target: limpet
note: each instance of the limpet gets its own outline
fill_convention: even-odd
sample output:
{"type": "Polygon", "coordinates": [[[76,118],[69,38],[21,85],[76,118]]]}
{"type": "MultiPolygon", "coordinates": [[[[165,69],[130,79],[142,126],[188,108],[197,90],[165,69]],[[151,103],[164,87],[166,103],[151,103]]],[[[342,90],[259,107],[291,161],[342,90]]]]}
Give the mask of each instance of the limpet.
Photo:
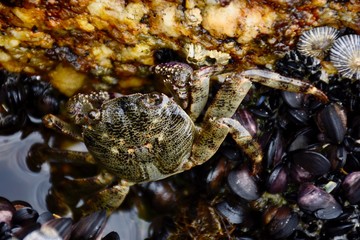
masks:
{"type": "Polygon", "coordinates": [[[340,74],[344,77],[350,78],[354,80],[360,80],[360,35],[352,34],[341,37],[335,41],[330,51],[330,59],[333,64],[338,70],[340,74]]]}
{"type": "Polygon", "coordinates": [[[299,41],[297,45],[298,51],[302,54],[306,56],[317,57],[315,58],[323,59],[331,47],[333,43],[338,37],[340,33],[340,31],[332,27],[324,26],[322,27],[318,27],[304,32],[300,37],[299,41]]]}

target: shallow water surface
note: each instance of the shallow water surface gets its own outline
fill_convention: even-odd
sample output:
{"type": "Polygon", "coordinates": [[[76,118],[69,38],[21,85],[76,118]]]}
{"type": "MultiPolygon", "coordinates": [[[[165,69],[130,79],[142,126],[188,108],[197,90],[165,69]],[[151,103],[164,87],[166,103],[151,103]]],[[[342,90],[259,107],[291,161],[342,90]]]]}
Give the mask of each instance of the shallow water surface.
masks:
{"type": "MultiPolygon", "coordinates": [[[[45,164],[42,165],[40,172],[34,172],[29,169],[26,160],[27,152],[34,143],[44,143],[44,138],[40,132],[35,131],[24,137],[21,132],[8,136],[0,136],[0,195],[12,201],[17,200],[22,200],[28,202],[36,210],[40,213],[47,211],[46,198],[49,190],[51,186],[49,165],[45,164]]],[[[117,231],[121,239],[146,239],[149,223],[139,218],[136,207],[125,211],[119,211],[115,213],[110,217],[105,229],[105,233],[112,231],[117,231]]]]}

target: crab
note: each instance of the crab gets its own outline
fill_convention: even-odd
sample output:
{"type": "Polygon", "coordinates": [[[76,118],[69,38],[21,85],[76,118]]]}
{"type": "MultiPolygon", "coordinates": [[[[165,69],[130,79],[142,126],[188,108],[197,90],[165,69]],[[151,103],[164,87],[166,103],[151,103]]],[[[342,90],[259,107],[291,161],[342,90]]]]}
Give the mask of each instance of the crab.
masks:
{"type": "Polygon", "coordinates": [[[246,129],[238,121],[231,118],[252,86],[253,81],[273,88],[313,95],[323,102],[328,101],[326,95],[315,87],[302,81],[281,76],[271,71],[255,69],[224,74],[224,81],[208,106],[210,78],[223,70],[218,67],[203,67],[195,70],[188,64],[177,62],[169,62],[153,66],[153,72],[162,78],[165,85],[171,93],[172,97],[159,93],[123,95],[115,96],[103,91],[86,94],[78,94],[69,99],[66,106],[68,117],[71,123],[65,121],[54,115],[46,115],[43,119],[44,124],[50,128],[84,142],[89,152],[79,152],[57,149],[49,147],[38,151],[38,156],[51,156],[59,161],[71,161],[82,164],[99,164],[102,170],[92,183],[105,186],[81,206],[83,213],[95,209],[105,209],[111,212],[120,205],[129,191],[129,187],[135,184],[163,179],[190,169],[206,162],[216,153],[226,136],[230,134],[237,144],[252,161],[254,175],[261,170],[262,152],[260,146],[246,129]]]}

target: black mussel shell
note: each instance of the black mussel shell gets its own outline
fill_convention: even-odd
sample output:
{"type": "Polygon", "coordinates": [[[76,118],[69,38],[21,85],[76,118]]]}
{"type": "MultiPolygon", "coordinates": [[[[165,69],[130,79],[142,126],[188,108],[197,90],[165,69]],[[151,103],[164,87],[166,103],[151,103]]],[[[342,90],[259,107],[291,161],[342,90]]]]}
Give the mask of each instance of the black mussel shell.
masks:
{"type": "Polygon", "coordinates": [[[35,117],[39,118],[46,114],[51,113],[56,114],[59,110],[60,95],[50,84],[50,83],[33,78],[29,78],[28,83],[28,91],[27,95],[30,100],[28,103],[28,110],[31,115],[35,117]]]}
{"type": "Polygon", "coordinates": [[[347,116],[344,109],[339,104],[333,103],[326,106],[321,110],[317,113],[316,120],[316,122],[320,130],[321,131],[333,142],[338,144],[342,142],[346,133],[347,129],[347,116]]]}
{"type": "Polygon", "coordinates": [[[310,214],[314,214],[314,216],[320,219],[333,219],[338,217],[342,212],[342,208],[340,204],[336,201],[332,195],[310,183],[305,183],[300,186],[299,190],[297,202],[300,208],[305,212],[310,214]]]}
{"type": "Polygon", "coordinates": [[[289,145],[288,146],[287,151],[290,152],[301,149],[306,149],[310,146],[314,144],[318,141],[316,137],[317,131],[313,128],[309,127],[305,127],[297,132],[292,140],[291,140],[289,145]]]}
{"type": "Polygon", "coordinates": [[[273,112],[270,107],[263,103],[262,103],[250,108],[249,107],[249,111],[257,117],[262,118],[270,118],[273,114],[273,112]]]}
{"type": "Polygon", "coordinates": [[[117,232],[111,231],[113,232],[108,233],[105,237],[102,238],[102,240],[120,240],[120,237],[117,232]]]}
{"type": "Polygon", "coordinates": [[[220,158],[217,162],[216,166],[212,168],[207,172],[206,179],[206,186],[208,194],[215,194],[219,191],[220,191],[223,186],[227,174],[228,168],[226,164],[226,160],[224,158],[220,158]]]}
{"type": "Polygon", "coordinates": [[[150,200],[152,205],[160,212],[165,211],[171,211],[175,206],[177,202],[177,198],[176,189],[171,184],[171,183],[164,181],[153,181],[155,182],[150,182],[145,184],[144,193],[144,197],[149,200],[150,200]]]}
{"type": "Polygon", "coordinates": [[[72,219],[68,218],[54,218],[56,219],[52,219],[43,224],[42,227],[45,226],[47,226],[51,228],[52,229],[56,230],[57,234],[64,240],[70,239],[71,234],[72,230],[72,223],[73,223],[72,219]]]}
{"type": "Polygon", "coordinates": [[[11,134],[18,131],[27,123],[26,120],[30,120],[30,115],[36,118],[39,118],[48,113],[52,113],[54,114],[58,112],[60,107],[61,95],[57,90],[52,87],[50,83],[41,80],[40,76],[29,76],[22,74],[13,74],[6,71],[0,71],[0,78],[0,134],[5,135],[11,134]]]}
{"type": "MultiPolygon", "coordinates": [[[[41,238],[33,237],[30,235],[34,232],[37,232],[40,228],[40,224],[30,223],[29,224],[22,226],[20,226],[18,225],[12,228],[12,233],[14,237],[17,237],[14,239],[26,239],[26,238],[31,240],[33,239],[37,239],[41,240],[45,238],[41,238]],[[29,236],[29,238],[26,237],[29,236]]],[[[35,233],[34,234],[36,237],[35,233]]]]}
{"type": "Polygon", "coordinates": [[[347,90],[351,88],[351,80],[349,79],[344,78],[340,80],[338,77],[330,77],[329,82],[329,88],[327,92],[327,94],[329,98],[332,102],[345,102],[349,100],[347,99],[350,99],[349,93],[347,90]]]}
{"type": "MultiPolygon", "coordinates": [[[[357,207],[348,206],[343,209],[344,211],[338,218],[326,221],[323,226],[321,230],[321,235],[322,239],[329,239],[338,236],[344,235],[349,236],[348,234],[351,234],[351,232],[355,232],[356,234],[356,225],[358,224],[359,214],[357,207]]],[[[348,239],[353,239],[351,238],[345,238],[348,239]]]]}
{"type": "Polygon", "coordinates": [[[282,132],[278,129],[272,133],[267,145],[266,149],[264,153],[264,158],[266,159],[267,163],[267,168],[268,168],[275,165],[279,163],[283,155],[284,151],[284,146],[285,146],[283,137],[282,132]]]}
{"type": "Polygon", "coordinates": [[[8,224],[4,222],[0,222],[0,239],[3,240],[7,239],[11,239],[12,234],[11,232],[11,228],[8,224]]]}
{"type": "Polygon", "coordinates": [[[360,154],[356,153],[351,153],[351,152],[347,154],[346,160],[345,164],[343,168],[346,172],[360,171],[360,154]]]}
{"type": "Polygon", "coordinates": [[[228,199],[220,202],[216,204],[215,208],[219,214],[225,218],[230,223],[235,224],[239,224],[244,222],[248,216],[248,212],[246,207],[244,206],[239,202],[232,200],[228,199]]]}
{"type": "Polygon", "coordinates": [[[288,157],[291,161],[291,175],[294,180],[298,182],[302,182],[312,180],[314,177],[323,175],[329,171],[331,166],[330,161],[323,155],[317,152],[310,150],[306,150],[302,149],[288,153],[288,157]]]}
{"type": "Polygon", "coordinates": [[[344,147],[350,152],[352,152],[356,154],[356,153],[360,153],[360,145],[357,141],[357,140],[351,137],[345,136],[343,143],[344,143],[344,147]]]}
{"type": "Polygon", "coordinates": [[[282,94],[282,96],[284,100],[291,108],[295,108],[298,109],[304,107],[304,94],[300,93],[289,92],[287,91],[283,91],[282,94]]]}
{"type": "Polygon", "coordinates": [[[292,50],[287,52],[285,56],[281,59],[276,62],[276,71],[281,74],[286,76],[295,78],[300,79],[310,79],[314,78],[321,73],[321,68],[320,61],[312,57],[303,55],[297,50],[292,50]]]}
{"type": "Polygon", "coordinates": [[[283,165],[285,164],[280,163],[272,170],[269,177],[268,176],[267,185],[267,191],[274,194],[276,193],[280,193],[284,192],[287,188],[288,182],[288,178],[289,176],[288,171],[289,171],[286,166],[283,165]]]}
{"type": "Polygon", "coordinates": [[[288,113],[291,119],[295,124],[300,125],[307,125],[310,119],[311,114],[310,114],[308,109],[304,108],[302,109],[290,109],[289,108],[288,113]]]}
{"type": "Polygon", "coordinates": [[[5,223],[9,226],[11,225],[11,223],[13,216],[16,211],[16,210],[10,201],[5,198],[1,197],[0,198],[0,222],[4,222],[5,223]]]}
{"type": "Polygon", "coordinates": [[[240,197],[249,201],[258,199],[260,196],[260,190],[254,176],[251,175],[250,171],[246,168],[241,168],[243,169],[233,170],[229,173],[227,180],[228,180],[228,184],[232,191],[240,197]]]}
{"type": "Polygon", "coordinates": [[[312,176],[309,172],[302,168],[298,166],[292,166],[290,172],[291,180],[292,178],[295,182],[299,183],[308,181],[313,180],[314,176],[312,176]]]}
{"type": "Polygon", "coordinates": [[[24,112],[20,112],[17,114],[1,112],[0,110],[0,134],[3,135],[9,135],[14,133],[20,130],[22,126],[26,123],[27,119],[27,117],[25,113],[24,112]]]}
{"type": "Polygon", "coordinates": [[[330,160],[333,171],[334,170],[342,168],[345,165],[348,154],[345,147],[341,145],[337,145],[329,144],[325,149],[327,158],[330,160]]]}
{"type": "Polygon", "coordinates": [[[1,105],[5,107],[8,111],[12,113],[16,113],[24,109],[24,108],[26,101],[26,94],[24,90],[19,83],[6,82],[6,83],[1,86],[0,91],[0,101],[1,105]]]}
{"type": "MultiPolygon", "coordinates": [[[[17,201],[9,202],[6,198],[0,197],[0,240],[14,239],[15,240],[21,239],[26,240],[70,240],[82,239],[80,240],[100,239],[102,233],[107,219],[105,210],[99,211],[91,214],[80,219],[74,226],[72,218],[56,217],[49,212],[45,212],[40,215],[32,208],[30,204],[24,201],[17,201]]],[[[102,238],[108,240],[118,240],[119,236],[115,231],[102,238]]]]}
{"type": "Polygon", "coordinates": [[[243,154],[241,150],[237,147],[232,146],[228,145],[224,145],[224,147],[221,147],[220,152],[221,150],[222,155],[223,155],[228,159],[232,161],[236,161],[238,162],[241,158],[242,154],[243,154]]]}
{"type": "Polygon", "coordinates": [[[98,211],[82,218],[74,225],[71,237],[72,240],[78,240],[93,239],[95,240],[102,232],[105,225],[107,219],[106,216],[106,212],[104,211],[98,211]]]}
{"type": "Polygon", "coordinates": [[[351,204],[355,204],[360,202],[360,171],[355,171],[357,172],[353,172],[346,176],[342,183],[342,188],[345,194],[345,195],[350,203],[351,204]]]}
{"type": "Polygon", "coordinates": [[[338,222],[331,222],[327,221],[323,226],[321,234],[324,240],[325,239],[329,239],[334,237],[343,235],[347,233],[354,228],[355,224],[355,223],[350,221],[346,222],[343,222],[339,224],[338,222]]]}
{"type": "Polygon", "coordinates": [[[22,226],[31,223],[35,223],[37,219],[39,216],[38,212],[31,207],[24,207],[19,209],[14,213],[12,222],[14,224],[22,226]]]}
{"type": "Polygon", "coordinates": [[[16,201],[12,201],[12,203],[16,210],[18,210],[25,207],[32,208],[31,204],[28,203],[28,202],[20,200],[14,200],[16,201]]]}
{"type": "Polygon", "coordinates": [[[153,219],[149,228],[149,236],[151,236],[150,239],[159,240],[165,240],[170,238],[168,237],[172,234],[170,233],[176,229],[176,226],[173,219],[171,217],[167,216],[160,216],[162,217],[157,217],[154,219],[153,219]]]}
{"type": "Polygon", "coordinates": [[[267,231],[272,238],[277,239],[282,239],[286,238],[292,234],[295,230],[299,222],[299,218],[297,214],[290,209],[290,208],[286,206],[283,206],[279,207],[269,207],[264,213],[263,217],[265,226],[267,231]]]}
{"type": "Polygon", "coordinates": [[[250,112],[250,111],[243,109],[238,109],[235,113],[232,118],[235,119],[240,122],[249,133],[254,137],[257,132],[257,123],[255,119],[251,113],[250,112]]]}

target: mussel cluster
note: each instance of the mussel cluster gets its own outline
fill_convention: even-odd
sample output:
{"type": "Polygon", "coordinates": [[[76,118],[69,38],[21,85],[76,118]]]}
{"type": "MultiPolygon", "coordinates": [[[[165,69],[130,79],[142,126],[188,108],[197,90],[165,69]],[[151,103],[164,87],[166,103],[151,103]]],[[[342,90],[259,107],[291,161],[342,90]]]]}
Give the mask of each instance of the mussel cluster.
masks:
{"type": "Polygon", "coordinates": [[[60,93],[52,87],[50,83],[42,80],[40,76],[29,76],[17,73],[11,73],[5,70],[0,70],[0,134],[11,134],[19,130],[28,123],[31,122],[31,118],[39,118],[48,113],[57,113],[59,110],[59,104],[61,97],[60,93]]]}
{"type": "Polygon", "coordinates": [[[70,218],[60,217],[56,216],[49,212],[45,212],[40,214],[27,203],[23,201],[16,201],[10,202],[7,198],[0,197],[0,239],[3,240],[10,239],[14,240],[18,239],[31,240],[63,240],[70,239],[74,240],[87,239],[119,240],[119,235],[115,232],[111,232],[102,238],[102,235],[107,218],[105,211],[100,211],[84,217],[75,222],[70,218]]]}

